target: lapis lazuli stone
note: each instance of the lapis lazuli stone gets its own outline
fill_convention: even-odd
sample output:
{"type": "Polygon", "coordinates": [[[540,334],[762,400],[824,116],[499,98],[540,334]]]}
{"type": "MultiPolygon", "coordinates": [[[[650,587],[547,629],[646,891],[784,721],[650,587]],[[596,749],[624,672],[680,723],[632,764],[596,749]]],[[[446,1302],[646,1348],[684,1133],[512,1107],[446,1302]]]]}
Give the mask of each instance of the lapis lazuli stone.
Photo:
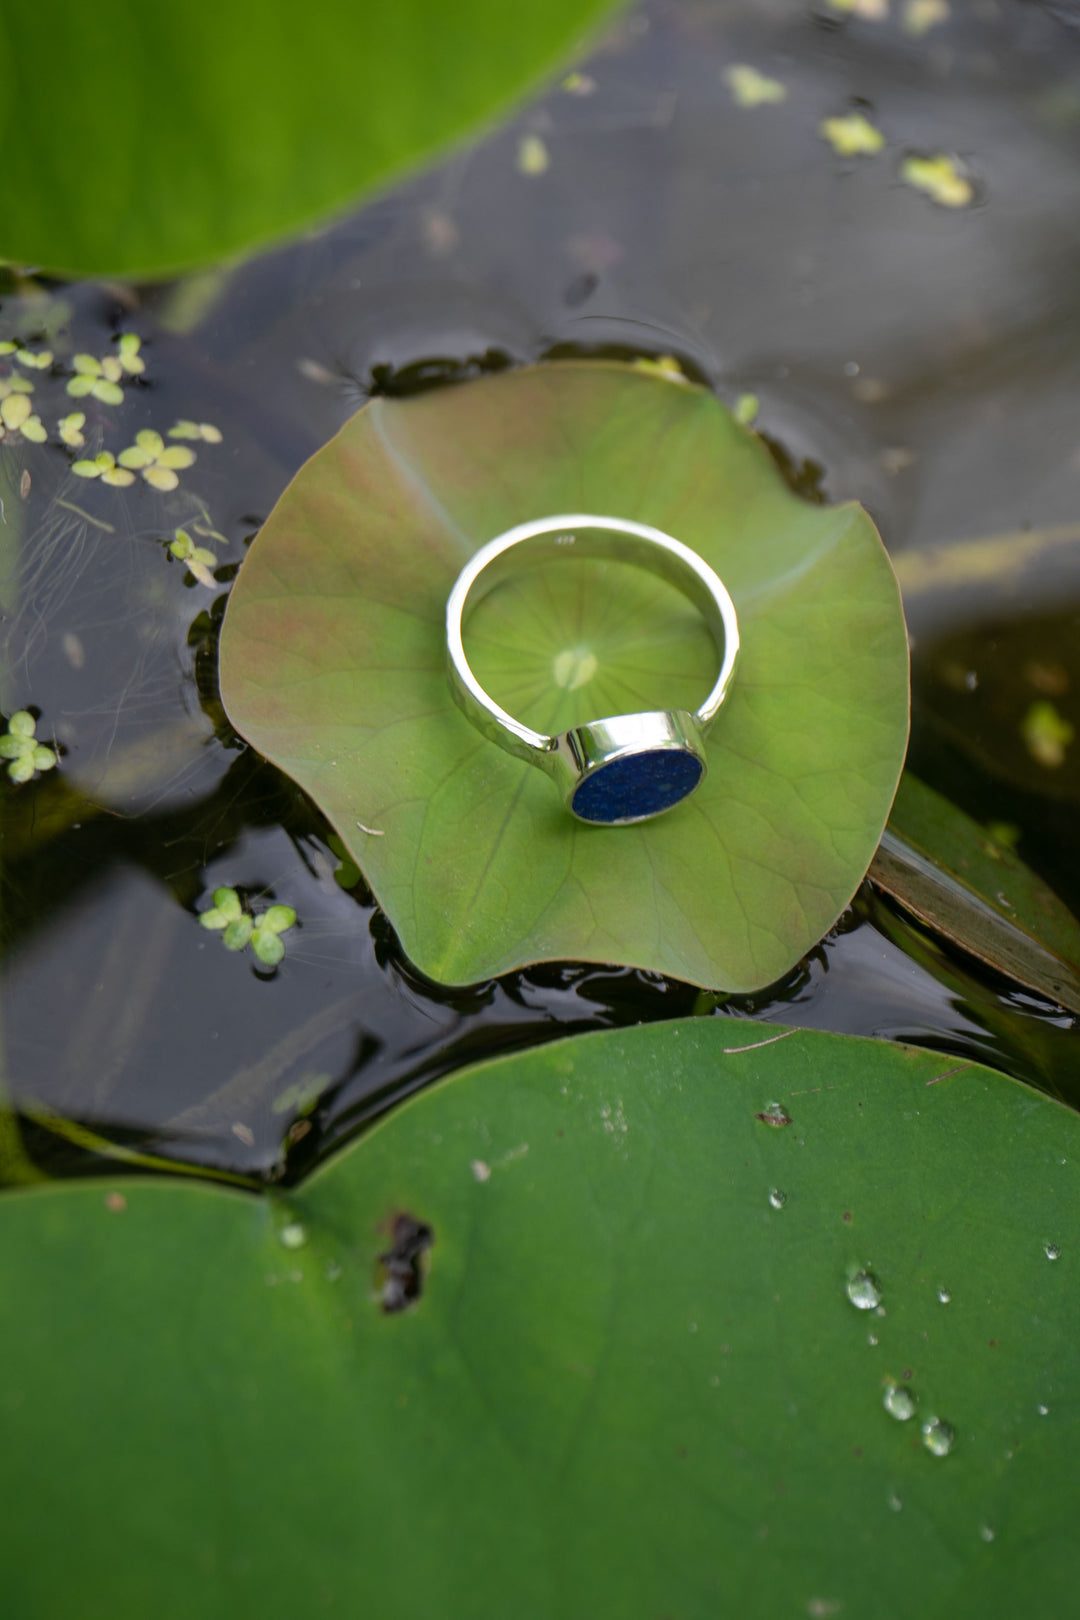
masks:
{"type": "Polygon", "coordinates": [[[704,766],[695,755],[682,749],[655,749],[615,759],[589,775],[576,789],[572,803],[575,815],[590,822],[608,824],[645,818],[670,808],[691,793],[701,780],[704,766]]]}

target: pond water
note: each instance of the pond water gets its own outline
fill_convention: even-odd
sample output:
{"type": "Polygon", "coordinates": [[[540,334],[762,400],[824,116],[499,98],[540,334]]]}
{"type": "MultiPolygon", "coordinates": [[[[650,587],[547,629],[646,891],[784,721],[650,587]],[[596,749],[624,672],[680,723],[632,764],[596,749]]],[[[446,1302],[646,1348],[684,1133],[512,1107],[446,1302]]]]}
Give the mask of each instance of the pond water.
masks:
{"type": "Polygon", "coordinates": [[[912,768],[982,822],[1011,824],[1022,856],[1077,910],[1080,882],[1075,825],[1080,749],[1050,761],[1024,733],[1034,703],[1080,730],[1080,422],[1074,409],[1080,372],[1080,32],[1072,6],[978,0],[929,11],[894,1],[887,21],[777,0],[684,0],[633,11],[574,78],[438,168],[326,230],[231,268],[161,286],[60,285],[7,275],[0,334],[48,344],[69,367],[34,374],[34,404],[50,427],[67,411],[85,411],[86,455],[182,419],[217,427],[174,493],[75,477],[57,444],[0,446],[0,708],[31,707],[64,751],[60,770],[22,788],[2,781],[4,1068],[34,1158],[56,1175],[96,1169],[95,1138],[256,1179],[290,1179],[398,1099],[475,1058],[572,1032],[682,1015],[749,1017],[921,1043],[988,1062],[1076,1101],[1071,1016],[975,967],[865,885],[831,934],[785,981],[753,997],[725,998],[629,969],[550,964],[461,991],[436,988],[409,967],[387,923],[329,845],[329,828],[300,791],[232,735],[215,692],[216,638],[228,586],[252,537],[295,470],[374,392],[409,393],[555,354],[671,355],[730,402],[749,392],[797,487],[866,504],[904,573],[913,646],[912,768]],[[277,972],[261,972],[198,926],[196,905],[218,885],[239,885],[295,907],[300,920],[277,972]],[[65,394],[72,354],[110,355],[119,331],[138,333],[147,371],[127,381],[123,406],[65,394]],[[942,207],[901,178],[909,155],[949,155],[973,190],[970,206],[942,207]],[[839,157],[817,126],[855,110],[889,141],[876,157],[839,157]],[[167,555],[166,542],[186,523],[215,557],[208,586],[167,555]],[[995,535],[980,564],[920,575],[919,559],[995,535]],[[741,106],[727,75],[747,63],[783,89],[741,106]]]}

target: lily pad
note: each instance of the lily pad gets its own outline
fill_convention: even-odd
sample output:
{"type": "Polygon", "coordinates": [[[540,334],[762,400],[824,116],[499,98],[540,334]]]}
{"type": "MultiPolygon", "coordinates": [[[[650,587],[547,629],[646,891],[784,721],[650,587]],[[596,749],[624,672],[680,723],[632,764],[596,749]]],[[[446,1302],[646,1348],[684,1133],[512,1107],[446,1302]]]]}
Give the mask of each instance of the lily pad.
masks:
{"type": "Polygon", "coordinates": [[[991,967],[1076,1012],[1080,1012],[1080,925],[1060,899],[1009,849],[998,843],[988,832],[916,778],[904,774],[881,845],[870,867],[870,879],[931,927],[991,967]]]}
{"type": "Polygon", "coordinates": [[[0,1199],[0,1341],[4,1346],[0,1538],[12,1615],[285,1617],[301,1613],[589,1620],[889,1614],[890,1620],[1070,1614],[1080,1570],[1071,1491],[1080,1429],[1077,1401],[1080,1119],[1057,1104],[984,1069],[878,1042],[700,1019],[564,1041],[463,1073],[404,1108],[281,1203],[186,1182],[69,1182],[0,1199]]]}
{"type": "Polygon", "coordinates": [[[5,258],[78,274],[160,274],[249,249],[329,215],[509,106],[517,95],[579,45],[581,33],[609,9],[608,0],[521,0],[505,8],[479,0],[423,0],[306,6],[301,17],[291,0],[262,0],[257,16],[238,0],[186,0],[181,8],[103,0],[91,9],[72,0],[56,0],[47,13],[29,6],[4,9],[0,74],[5,122],[5,186],[0,251],[5,258]]]}
{"type": "MultiPolygon", "coordinates": [[[[421,971],[442,982],[469,983],[544,959],[615,960],[728,991],[756,989],[780,977],[827,931],[858,885],[878,843],[902,764],[908,725],[907,645],[896,580],[872,522],[858,505],[811,506],[789,492],[763,443],[706,391],[608,363],[565,363],[497,376],[408,401],[376,400],[350,420],[287,488],[243,563],[227,609],[221,644],[221,693],[232,723],[255,747],[294,777],[328,815],[421,971]],[[732,691],[709,738],[707,781],[687,803],[642,826],[591,828],[569,818],[548,778],[483,739],[455,707],[444,670],[445,600],[462,565],[480,545],[519,521],[576,510],[645,521],[691,545],[720,573],[738,608],[742,648],[732,691]]],[[[526,724],[549,733],[600,715],[698,705],[715,679],[715,652],[702,620],[674,590],[623,564],[581,561],[529,572],[492,593],[476,611],[466,640],[475,671],[490,692],[526,724]]]]}

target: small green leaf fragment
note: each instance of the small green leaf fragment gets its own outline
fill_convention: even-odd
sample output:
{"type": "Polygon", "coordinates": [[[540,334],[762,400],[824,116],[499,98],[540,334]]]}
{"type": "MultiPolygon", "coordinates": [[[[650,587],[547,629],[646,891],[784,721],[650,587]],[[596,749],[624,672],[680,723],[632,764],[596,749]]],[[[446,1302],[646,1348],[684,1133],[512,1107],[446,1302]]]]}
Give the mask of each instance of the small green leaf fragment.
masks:
{"type": "Polygon", "coordinates": [[[781,81],[766,76],[750,64],[736,63],[726,69],[723,76],[735,101],[739,106],[747,108],[783,102],[787,96],[787,89],[781,81]]]}
{"type": "Polygon", "coordinates": [[[254,926],[252,918],[246,913],[228,923],[223,934],[223,942],[228,950],[235,951],[243,950],[250,941],[254,926]]]}
{"type": "Polygon", "coordinates": [[[214,905],[229,919],[239,918],[242,914],[242,905],[236,890],[229,887],[220,887],[213,892],[214,905]]]}
{"type": "Polygon", "coordinates": [[[95,379],[92,375],[80,374],[70,379],[66,385],[66,391],[69,396],[76,398],[87,396],[94,390],[95,379]]]}
{"type": "Polygon", "coordinates": [[[30,441],[37,443],[45,442],[48,437],[47,431],[37,415],[30,415],[22,425],[21,431],[23,436],[30,441]]]}
{"type": "Polygon", "coordinates": [[[199,915],[200,926],[208,930],[215,931],[224,929],[232,919],[228,917],[218,908],[213,908],[199,915]]]}
{"type": "Polygon", "coordinates": [[[95,478],[101,475],[102,469],[95,460],[80,459],[72,464],[71,470],[74,475],[84,478],[95,478]]]}
{"type": "Polygon", "coordinates": [[[7,769],[9,778],[16,783],[24,783],[30,780],[34,774],[34,767],[32,758],[26,755],[22,755],[12,760],[7,769]]]}
{"type": "Polygon", "coordinates": [[[123,403],[124,396],[122,388],[115,382],[104,378],[100,378],[94,382],[90,392],[104,403],[112,405],[119,405],[123,403]]]}
{"type": "Polygon", "coordinates": [[[168,437],[183,439],[197,439],[201,437],[199,425],[194,422],[182,419],[168,430],[168,437]]]}
{"type": "Polygon", "coordinates": [[[1057,769],[1064,763],[1067,749],[1075,737],[1075,728],[1068,720],[1061,716],[1051,702],[1043,700],[1032,704],[1021,723],[1021,734],[1028,751],[1036,762],[1047,769],[1057,769]]]}
{"type": "Polygon", "coordinates": [[[106,484],[117,487],[128,487],[135,481],[134,474],[126,470],[118,468],[107,469],[102,474],[102,481],[106,484]]]}
{"type": "Polygon", "coordinates": [[[93,378],[101,377],[101,366],[97,359],[84,353],[74,355],[72,363],[75,373],[93,378]]]}
{"type": "Polygon", "coordinates": [[[923,192],[941,206],[955,209],[969,206],[974,199],[974,187],[953,158],[944,154],[930,157],[908,156],[901,165],[901,177],[904,182],[923,192]]]}
{"type": "Polygon", "coordinates": [[[38,744],[34,749],[31,757],[35,769],[39,771],[46,771],[55,767],[58,762],[55,752],[47,746],[38,744]]]}
{"type": "Polygon", "coordinates": [[[634,370],[671,382],[686,385],[689,381],[682,369],[679,361],[675,356],[667,355],[637,357],[632,363],[634,370]]]}
{"type": "Polygon", "coordinates": [[[11,735],[16,737],[27,738],[34,737],[36,729],[36,721],[29,711],[21,710],[13,713],[8,723],[8,728],[11,735]]]}
{"type": "Polygon", "coordinates": [[[752,393],[743,393],[737,399],[733,408],[733,414],[738,421],[747,426],[751,425],[756,420],[760,406],[759,397],[752,393]]]}
{"type": "Polygon", "coordinates": [[[168,492],[177,488],[179,481],[175,472],[170,469],[161,467],[155,465],[144,469],[142,475],[145,481],[159,491],[168,492]]]}
{"type": "Polygon", "coordinates": [[[840,156],[874,155],[882,150],[886,144],[884,134],[879,130],[861,113],[852,113],[843,117],[826,118],[819,124],[819,132],[840,156]]]}

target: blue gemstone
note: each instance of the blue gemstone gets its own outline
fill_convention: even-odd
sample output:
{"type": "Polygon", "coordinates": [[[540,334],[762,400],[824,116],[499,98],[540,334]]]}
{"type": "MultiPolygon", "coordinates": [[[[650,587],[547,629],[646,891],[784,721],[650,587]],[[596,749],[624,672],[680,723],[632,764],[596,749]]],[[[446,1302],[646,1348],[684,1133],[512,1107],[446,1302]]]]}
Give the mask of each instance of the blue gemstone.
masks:
{"type": "Polygon", "coordinates": [[[693,791],[703,776],[703,765],[695,755],[681,749],[658,749],[617,758],[589,775],[576,789],[572,803],[574,814],[593,823],[608,824],[652,816],[675,805],[693,791]]]}

